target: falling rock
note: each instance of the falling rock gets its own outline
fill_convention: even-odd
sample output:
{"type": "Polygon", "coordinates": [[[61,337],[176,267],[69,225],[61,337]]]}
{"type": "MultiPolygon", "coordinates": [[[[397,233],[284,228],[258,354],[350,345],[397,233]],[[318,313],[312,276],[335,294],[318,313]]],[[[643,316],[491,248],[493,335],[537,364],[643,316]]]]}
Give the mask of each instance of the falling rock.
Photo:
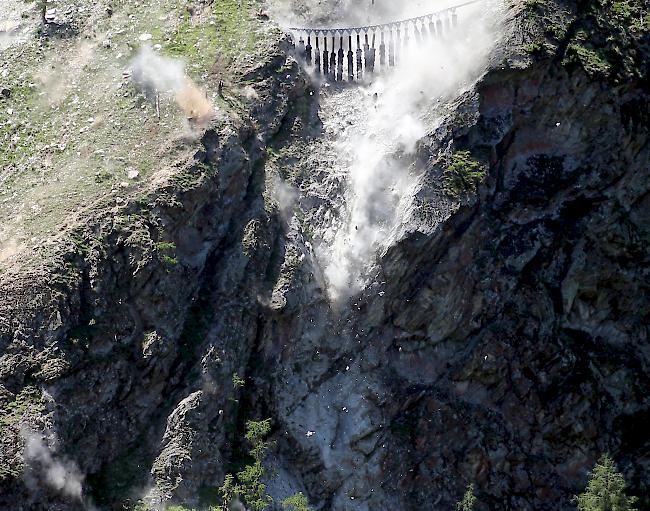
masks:
{"type": "Polygon", "coordinates": [[[57,17],[57,11],[54,7],[53,9],[48,9],[45,15],[45,19],[47,23],[52,23],[56,21],[57,17]]]}

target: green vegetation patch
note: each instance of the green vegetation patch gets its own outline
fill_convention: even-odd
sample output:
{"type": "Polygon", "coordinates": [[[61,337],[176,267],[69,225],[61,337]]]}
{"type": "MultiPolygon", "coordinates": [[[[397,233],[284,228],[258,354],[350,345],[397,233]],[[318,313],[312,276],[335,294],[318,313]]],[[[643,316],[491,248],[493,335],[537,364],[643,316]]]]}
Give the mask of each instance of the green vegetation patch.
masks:
{"type": "Polygon", "coordinates": [[[601,52],[587,47],[579,43],[572,43],[569,44],[564,62],[566,63],[573,62],[579,63],[588,74],[607,74],[612,67],[601,52]]]}
{"type": "Polygon", "coordinates": [[[172,267],[178,265],[178,259],[175,257],[170,256],[165,254],[161,258],[161,260],[164,265],[172,267]]]}
{"type": "Polygon", "coordinates": [[[282,503],[283,508],[292,511],[309,511],[308,501],[306,497],[301,491],[283,500],[282,503]]]}
{"type": "Polygon", "coordinates": [[[650,55],[647,39],[650,29],[650,9],[646,0],[587,0],[579,2],[575,13],[558,9],[555,3],[542,0],[526,0],[524,4],[524,14],[528,20],[535,24],[527,33],[534,34],[532,42],[525,45],[523,49],[532,56],[539,58],[555,56],[567,67],[579,67],[591,76],[605,77],[617,83],[624,83],[630,78],[640,78],[647,75],[650,55]]]}
{"type": "Polygon", "coordinates": [[[524,6],[527,16],[532,17],[536,16],[544,5],[544,0],[526,0],[524,6]]]}
{"type": "Polygon", "coordinates": [[[215,61],[219,47],[219,42],[217,38],[217,31],[214,23],[206,25],[193,21],[186,16],[183,22],[171,36],[169,40],[164,46],[166,54],[173,57],[182,58],[201,69],[211,66],[215,61]]]}
{"type": "Polygon", "coordinates": [[[626,483],[623,476],[618,470],[613,460],[608,454],[604,454],[600,459],[590,474],[589,481],[585,492],[575,497],[575,501],[577,504],[578,511],[635,511],[634,505],[636,498],[626,496],[626,483]]]}
{"type": "Polygon", "coordinates": [[[19,425],[25,418],[42,414],[45,410],[45,404],[41,390],[34,386],[26,386],[15,396],[14,400],[5,405],[0,411],[0,434],[5,434],[6,428],[19,425]]]}
{"type": "MultiPolygon", "coordinates": [[[[220,108],[230,112],[233,107],[217,97],[218,83],[214,72],[220,64],[224,71],[230,61],[255,62],[256,46],[269,30],[255,14],[262,4],[255,0],[220,0],[216,2],[178,2],[163,0],[142,3],[134,0],[57,0],[51,4],[76,30],[69,38],[52,35],[53,27],[43,30],[37,7],[27,10],[24,37],[0,51],[0,85],[4,89],[0,101],[0,215],[4,220],[0,234],[0,247],[35,245],[61,227],[85,217],[85,213],[126,203],[140,191],[154,173],[175,167],[171,174],[193,186],[208,173],[183,173],[189,156],[200,148],[200,138],[187,137],[186,119],[171,94],[160,95],[158,103],[139,92],[128,79],[132,60],[142,46],[150,45],[162,53],[184,60],[187,72],[220,108]]],[[[164,263],[173,267],[173,254],[164,263]]]]}
{"type": "Polygon", "coordinates": [[[177,248],[176,247],[175,243],[171,242],[159,242],[157,243],[156,244],[156,250],[159,251],[175,250],[177,248]]]}
{"type": "Polygon", "coordinates": [[[466,491],[461,501],[456,504],[456,511],[474,511],[476,503],[477,500],[474,494],[474,484],[469,484],[466,489],[466,491]]]}
{"type": "Polygon", "coordinates": [[[544,57],[550,55],[552,55],[555,50],[555,46],[546,42],[540,41],[535,41],[524,46],[524,50],[531,55],[538,57],[544,57]]]}
{"type": "Polygon", "coordinates": [[[235,372],[232,377],[233,387],[236,388],[243,388],[245,385],[245,380],[236,372],[235,372]]]}
{"type": "Polygon", "coordinates": [[[579,63],[586,72],[590,74],[606,74],[611,70],[611,65],[607,60],[602,50],[589,47],[590,43],[588,41],[589,37],[585,30],[579,30],[576,34],[567,48],[564,61],[565,64],[572,62],[579,63]]]}
{"type": "MultiPolygon", "coordinates": [[[[273,499],[266,491],[266,486],[263,481],[272,476],[263,463],[268,453],[275,443],[266,439],[271,431],[271,418],[259,421],[247,421],[245,439],[250,447],[249,454],[252,462],[245,465],[235,474],[227,474],[219,491],[221,498],[221,505],[216,508],[211,508],[211,511],[228,511],[232,502],[237,498],[241,499],[249,511],[263,511],[273,504],[273,499]]],[[[309,511],[308,502],[303,493],[297,493],[281,501],[283,508],[295,511],[309,511]]]]}
{"type": "Polygon", "coordinates": [[[268,474],[266,469],[262,464],[273,443],[266,440],[271,430],[271,423],[270,419],[259,421],[247,421],[245,438],[250,445],[250,455],[253,459],[252,463],[244,466],[236,475],[228,474],[220,490],[223,508],[227,509],[231,502],[237,497],[241,498],[252,511],[262,511],[274,502],[272,498],[266,491],[266,486],[263,481],[268,474]]]}
{"type": "Polygon", "coordinates": [[[578,11],[577,29],[568,42],[563,60],[564,64],[579,64],[589,75],[603,75],[613,78],[618,82],[633,76],[640,77],[647,73],[648,47],[646,42],[650,27],[650,10],[646,1],[640,0],[591,0],[578,11]]]}
{"type": "Polygon", "coordinates": [[[647,3],[639,0],[616,0],[612,1],[606,1],[602,3],[614,18],[627,24],[632,31],[637,32],[646,32],[650,31],[650,8],[647,3]]]}
{"type": "Polygon", "coordinates": [[[160,260],[163,264],[168,267],[172,267],[177,266],[179,262],[177,258],[173,253],[176,249],[175,243],[171,242],[158,242],[155,246],[160,260]],[[167,252],[172,252],[172,254],[166,253],[167,252]]]}
{"type": "MultiPolygon", "coordinates": [[[[0,408],[0,435],[4,436],[8,435],[10,429],[18,428],[22,423],[28,423],[30,418],[37,417],[45,412],[45,403],[42,392],[39,388],[30,385],[25,387],[15,396],[13,400],[0,408]]],[[[0,481],[9,478],[19,477],[22,471],[22,463],[17,459],[7,459],[2,456],[0,458],[4,458],[0,464],[0,481]]]]}
{"type": "Polygon", "coordinates": [[[180,25],[167,39],[163,46],[167,55],[184,59],[191,65],[190,70],[204,72],[210,72],[216,64],[223,68],[240,56],[246,56],[252,54],[259,39],[258,29],[253,12],[254,8],[258,7],[258,2],[254,0],[221,0],[214,3],[207,16],[192,17],[186,12],[180,25]]]}
{"type": "Polygon", "coordinates": [[[228,56],[232,57],[237,53],[252,53],[258,38],[250,22],[251,10],[259,6],[259,2],[252,0],[223,0],[214,3],[214,12],[216,19],[217,31],[222,51],[226,52],[228,56]]]}
{"type": "Polygon", "coordinates": [[[25,158],[32,155],[39,143],[44,143],[44,138],[42,131],[38,129],[38,125],[30,121],[29,112],[36,107],[38,99],[38,91],[31,75],[24,75],[9,82],[10,98],[0,101],[0,170],[16,165],[25,158]]]}
{"type": "Polygon", "coordinates": [[[487,170],[483,164],[477,160],[473,158],[469,151],[457,151],[451,155],[450,160],[443,173],[443,185],[446,192],[451,196],[457,198],[464,194],[475,193],[478,185],[483,182],[487,174],[487,170]]]}

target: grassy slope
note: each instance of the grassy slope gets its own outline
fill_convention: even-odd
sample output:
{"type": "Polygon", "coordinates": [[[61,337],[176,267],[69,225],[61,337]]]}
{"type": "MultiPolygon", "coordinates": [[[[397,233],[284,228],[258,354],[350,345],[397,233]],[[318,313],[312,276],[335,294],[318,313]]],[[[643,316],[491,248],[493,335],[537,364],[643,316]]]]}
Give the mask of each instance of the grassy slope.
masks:
{"type": "MultiPolygon", "coordinates": [[[[239,0],[219,0],[213,5],[189,10],[195,3],[158,0],[147,2],[147,10],[137,0],[112,0],[113,16],[107,16],[108,1],[75,0],[83,9],[73,15],[80,32],[72,38],[42,38],[37,34],[38,14],[33,8],[27,11],[32,17],[22,21],[30,31],[11,46],[0,46],[0,86],[11,88],[11,98],[0,100],[0,273],[12,265],[35,264],[44,272],[57,260],[55,252],[73,244],[83,251],[88,241],[78,238],[74,228],[96,214],[105,214],[108,208],[116,223],[132,221],[115,207],[118,197],[125,202],[147,196],[160,183],[182,176],[198,146],[197,133],[192,136],[172,98],[163,98],[159,122],[154,107],[121,76],[142,43],[138,39],[142,33],[152,34],[151,44],[161,44],[161,53],[185,60],[188,74],[213,97],[223,116],[232,114],[230,106],[216,96],[219,79],[230,83],[226,96],[231,104],[241,105],[236,73],[229,70],[238,68],[238,62],[267,40],[262,36],[267,29],[256,20],[254,0],[244,0],[241,10],[239,0]],[[139,170],[139,180],[128,180],[128,169],[139,170]],[[65,240],[54,236],[64,231],[65,240]]],[[[20,426],[38,421],[42,406],[41,396],[29,388],[15,396],[0,393],[0,432],[6,440],[15,437],[20,426]]],[[[21,472],[20,460],[11,453],[1,452],[0,481],[21,472]]],[[[65,1],[59,0],[57,8],[66,9],[65,1]]]]}
{"type": "Polygon", "coordinates": [[[161,44],[162,53],[185,60],[189,74],[223,110],[216,93],[218,80],[228,78],[229,63],[253,51],[260,26],[254,15],[256,0],[217,0],[210,7],[195,1],[156,0],[144,3],[133,0],[57,0],[51,4],[77,27],[77,34],[67,38],[38,36],[39,16],[35,8],[29,9],[22,25],[31,30],[26,40],[0,50],[0,85],[9,87],[12,92],[10,99],[0,101],[0,260],[0,270],[13,254],[35,249],[43,239],[59,230],[72,214],[95,208],[100,197],[122,197],[135,194],[155,174],[186,158],[196,150],[196,142],[172,98],[162,98],[160,121],[156,116],[155,108],[124,79],[122,74],[141,45],[140,35],[147,33],[153,36],[147,44],[161,44]],[[131,169],[139,172],[138,180],[128,180],[127,175],[131,169]]]}

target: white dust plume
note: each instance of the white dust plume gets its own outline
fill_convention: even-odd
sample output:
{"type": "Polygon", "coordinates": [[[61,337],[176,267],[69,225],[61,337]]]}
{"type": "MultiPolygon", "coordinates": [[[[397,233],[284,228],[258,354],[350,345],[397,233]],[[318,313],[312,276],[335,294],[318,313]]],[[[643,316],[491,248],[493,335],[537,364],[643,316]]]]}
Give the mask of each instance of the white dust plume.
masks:
{"type": "Polygon", "coordinates": [[[57,492],[76,501],[82,502],[82,488],[84,478],[74,461],[58,457],[48,446],[40,434],[24,429],[20,433],[26,443],[23,454],[23,462],[28,469],[25,473],[27,487],[37,486],[39,480],[44,480],[47,485],[57,492]]]}
{"type": "Polygon", "coordinates": [[[172,96],[187,118],[192,124],[204,126],[214,117],[214,107],[204,91],[199,88],[186,74],[184,61],[163,56],[153,51],[150,46],[144,46],[138,53],[131,63],[133,81],[149,95],[162,94],[172,96]]]}
{"type": "MultiPolygon", "coordinates": [[[[419,42],[411,25],[408,46],[401,47],[396,67],[377,74],[371,83],[362,84],[367,100],[367,117],[355,129],[347,130],[348,136],[337,140],[336,154],[344,154],[353,162],[348,169],[345,203],[331,229],[323,234],[321,243],[316,246],[318,260],[323,268],[331,302],[341,302],[364,289],[373,261],[405,232],[404,221],[421,179],[413,168],[413,155],[418,141],[437,126],[442,116],[440,106],[452,101],[469,89],[484,72],[489,55],[499,36],[493,16],[485,16],[487,4],[482,2],[457,9],[459,25],[454,30],[445,22],[444,36],[419,42]]],[[[355,27],[359,22],[374,23],[434,13],[454,5],[447,1],[377,2],[373,9],[364,1],[343,0],[314,4],[305,11],[294,10],[300,0],[291,3],[276,1],[276,12],[284,16],[283,22],[300,26],[320,26],[355,27]],[[313,23],[303,15],[296,12],[307,12],[313,14],[313,23]]],[[[340,93],[342,98],[348,93],[344,90],[340,93]]]]}

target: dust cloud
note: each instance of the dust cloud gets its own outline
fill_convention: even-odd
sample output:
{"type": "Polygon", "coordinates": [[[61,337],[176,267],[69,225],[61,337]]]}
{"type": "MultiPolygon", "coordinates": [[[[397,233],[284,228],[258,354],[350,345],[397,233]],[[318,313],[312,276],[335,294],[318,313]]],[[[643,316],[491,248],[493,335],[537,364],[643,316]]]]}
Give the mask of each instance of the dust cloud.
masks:
{"type": "Polygon", "coordinates": [[[285,220],[289,220],[292,214],[295,203],[298,200],[299,192],[277,176],[273,176],[270,189],[272,198],[278,206],[279,211],[285,220]]]}
{"type": "MultiPolygon", "coordinates": [[[[347,170],[345,202],[339,215],[342,220],[323,234],[321,243],[316,245],[317,257],[323,269],[331,302],[341,302],[361,291],[367,283],[369,270],[376,259],[406,231],[405,218],[422,179],[411,166],[418,141],[434,129],[441,119],[440,106],[449,103],[471,87],[485,70],[488,58],[499,36],[492,13],[485,2],[481,2],[458,9],[459,27],[440,38],[433,38],[417,44],[415,33],[409,35],[410,46],[402,50],[396,67],[373,77],[373,82],[360,85],[367,100],[367,117],[357,129],[347,130],[348,136],[336,140],[336,152],[349,156],[352,163],[347,170]]],[[[447,1],[378,2],[371,8],[370,1],[336,0],[301,7],[301,0],[291,2],[275,2],[275,13],[285,26],[352,27],[364,24],[407,19],[440,11],[455,4],[447,1]]]]}
{"type": "Polygon", "coordinates": [[[214,107],[204,91],[199,88],[186,74],[184,61],[162,56],[154,52],[151,47],[145,46],[138,53],[131,63],[133,71],[132,80],[150,97],[155,97],[155,94],[164,94],[171,95],[188,120],[195,126],[205,126],[215,116],[214,107]]]}
{"type": "Polygon", "coordinates": [[[27,20],[30,7],[27,3],[19,0],[2,0],[0,3],[0,51],[14,44],[26,41],[31,35],[31,27],[29,21],[27,20]]]}
{"type": "Polygon", "coordinates": [[[23,428],[21,435],[25,442],[25,446],[23,454],[23,461],[27,469],[24,476],[28,487],[36,487],[42,479],[52,489],[64,496],[82,502],[82,492],[83,476],[74,462],[66,459],[57,458],[45,442],[43,436],[23,428]]]}

